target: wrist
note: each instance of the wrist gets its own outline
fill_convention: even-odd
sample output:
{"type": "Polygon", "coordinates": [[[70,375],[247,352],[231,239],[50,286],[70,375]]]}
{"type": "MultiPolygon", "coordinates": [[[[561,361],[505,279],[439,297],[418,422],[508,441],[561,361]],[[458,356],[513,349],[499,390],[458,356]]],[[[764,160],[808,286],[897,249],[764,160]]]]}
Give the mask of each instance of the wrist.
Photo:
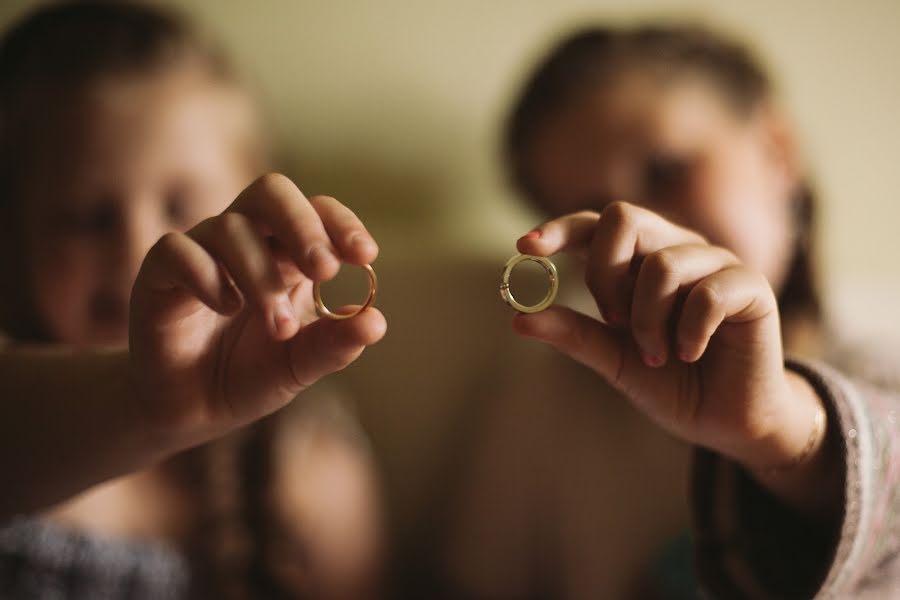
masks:
{"type": "Polygon", "coordinates": [[[772,447],[776,451],[768,464],[756,463],[753,469],[773,476],[798,470],[815,463],[824,450],[828,424],[828,418],[824,404],[810,383],[799,374],[785,370],[785,396],[782,402],[789,410],[784,410],[784,417],[776,428],[772,441],[772,447]]]}
{"type": "Polygon", "coordinates": [[[808,381],[797,373],[785,370],[782,384],[778,389],[776,397],[769,403],[772,408],[765,418],[765,425],[739,453],[732,457],[751,472],[765,472],[774,473],[794,470],[814,461],[823,448],[829,424],[824,404],[808,381]]]}
{"type": "Polygon", "coordinates": [[[787,504],[819,517],[831,519],[839,510],[841,478],[836,446],[833,442],[832,429],[824,403],[810,383],[802,376],[791,371],[785,371],[785,396],[777,403],[786,407],[766,445],[747,460],[739,461],[753,479],[787,504]]]}

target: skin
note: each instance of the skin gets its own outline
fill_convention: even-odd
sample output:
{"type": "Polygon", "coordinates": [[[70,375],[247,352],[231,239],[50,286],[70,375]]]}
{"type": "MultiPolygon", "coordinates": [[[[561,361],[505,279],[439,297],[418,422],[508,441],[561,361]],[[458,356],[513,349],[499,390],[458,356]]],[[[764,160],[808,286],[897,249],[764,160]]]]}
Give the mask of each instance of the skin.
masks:
{"type": "Polygon", "coordinates": [[[37,132],[40,141],[26,177],[24,227],[31,297],[51,338],[79,348],[126,342],[128,334],[128,307],[132,284],[150,247],[169,231],[185,231],[207,216],[220,213],[254,177],[254,165],[238,151],[250,114],[245,98],[236,91],[211,84],[195,72],[188,70],[163,76],[106,82],[77,95],[70,109],[51,114],[48,123],[37,132]]]}
{"type": "Polygon", "coordinates": [[[585,281],[604,319],[598,320],[561,307],[515,318],[514,328],[519,334],[546,342],[598,372],[660,426],[688,442],[710,448],[742,464],[762,484],[788,504],[833,519],[841,506],[837,460],[824,434],[806,452],[822,402],[804,380],[783,368],[783,344],[775,291],[783,284],[795,239],[791,201],[799,179],[792,145],[783,123],[769,105],[760,106],[748,116],[737,116],[706,83],[691,78],[664,85],[632,72],[608,88],[585,95],[550,117],[536,135],[525,158],[543,206],[557,216],[517,241],[520,252],[543,256],[568,251],[584,259],[585,281]],[[782,472],[771,468],[790,463],[802,455],[802,464],[782,472]],[[611,201],[628,197],[633,203],[611,201]]]}
{"type": "MultiPolygon", "coordinates": [[[[0,516],[44,509],[100,483],[107,482],[54,512],[57,519],[95,530],[136,536],[174,537],[184,525],[183,503],[163,466],[147,469],[173,454],[221,436],[285,406],[320,378],[347,366],[386,333],[385,317],[373,307],[343,322],[316,319],[311,284],[333,278],[342,263],[365,264],[376,260],[379,247],[353,212],[331,197],[306,197],[288,178],[274,173],[252,180],[258,168],[245,152],[254,122],[245,97],[227,86],[215,85],[195,71],[175,71],[155,77],[111,82],[91,90],[36,135],[38,147],[48,149],[33,160],[24,226],[31,294],[48,332],[62,344],[55,348],[14,346],[0,354],[2,398],[27,398],[27,402],[0,402],[0,456],[29,456],[0,468],[0,487],[8,491],[0,502],[0,516]],[[163,507],[160,514],[126,510],[137,505],[163,507]]],[[[297,491],[292,487],[285,494],[287,504],[297,491]]]]}
{"type": "Polygon", "coordinates": [[[286,177],[272,173],[255,181],[222,213],[183,233],[168,233],[152,247],[140,269],[133,288],[129,350],[85,351],[26,347],[0,353],[4,397],[24,397],[29,402],[0,404],[4,456],[30,456],[27,464],[7,463],[0,472],[6,493],[0,506],[2,516],[26,512],[58,502],[95,484],[150,465],[177,452],[221,436],[282,407],[322,377],[346,367],[386,333],[385,317],[373,307],[342,321],[315,319],[309,286],[334,274],[340,260],[359,265],[375,260],[379,249],[358,218],[332,198],[307,199],[286,177]],[[269,248],[278,243],[290,247],[304,259],[281,258],[269,248]],[[255,233],[260,230],[274,232],[265,236],[255,233]],[[213,232],[223,237],[211,242],[213,232]],[[285,311],[284,297],[292,303],[285,311]]]}

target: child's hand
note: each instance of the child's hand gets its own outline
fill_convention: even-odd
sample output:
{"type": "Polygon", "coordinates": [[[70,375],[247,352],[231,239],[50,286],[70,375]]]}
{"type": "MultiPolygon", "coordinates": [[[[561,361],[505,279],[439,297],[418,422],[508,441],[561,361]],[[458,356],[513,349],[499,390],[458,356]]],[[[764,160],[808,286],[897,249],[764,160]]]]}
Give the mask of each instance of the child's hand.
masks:
{"type": "Polygon", "coordinates": [[[803,452],[808,443],[820,402],[805,383],[784,371],[777,302],[766,277],[742,264],[730,251],[710,245],[699,235],[675,225],[647,210],[624,203],[613,203],[600,214],[585,211],[552,220],[518,241],[519,251],[543,257],[567,250],[586,258],[586,283],[608,325],[566,308],[553,307],[541,313],[516,315],[513,327],[522,335],[541,339],[598,372],[664,428],[687,441],[717,450],[754,470],[786,464],[803,452]]]}
{"type": "Polygon", "coordinates": [[[347,320],[316,319],[312,293],[313,282],[328,280],[338,272],[342,261],[359,265],[374,262],[378,247],[356,215],[332,198],[322,197],[306,198],[288,178],[269,174],[252,183],[223,214],[205,220],[184,234],[170,232],[151,249],[141,268],[132,293],[130,349],[133,384],[154,426],[197,444],[277,410],[323,376],[345,368],[385,334],[386,324],[382,313],[370,308],[347,320]]]}

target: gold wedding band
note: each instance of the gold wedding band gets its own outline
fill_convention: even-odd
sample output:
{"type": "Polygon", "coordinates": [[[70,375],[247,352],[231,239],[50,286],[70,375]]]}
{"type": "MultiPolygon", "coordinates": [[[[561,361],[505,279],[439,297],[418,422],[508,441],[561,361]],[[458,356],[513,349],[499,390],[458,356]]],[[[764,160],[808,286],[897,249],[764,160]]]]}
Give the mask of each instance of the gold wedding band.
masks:
{"type": "Polygon", "coordinates": [[[343,314],[335,313],[328,309],[321,298],[320,283],[316,282],[313,286],[313,295],[315,304],[317,311],[320,316],[336,320],[341,320],[350,318],[358,314],[373,304],[376,296],[377,288],[377,278],[373,268],[368,263],[360,266],[366,271],[369,281],[369,290],[367,299],[361,307],[353,313],[347,314],[343,314]]]}
{"type": "Polygon", "coordinates": [[[519,254],[511,258],[506,264],[503,270],[501,279],[500,292],[502,299],[517,311],[525,313],[535,313],[546,309],[552,304],[557,294],[559,284],[556,266],[548,258],[536,256],[519,254]],[[538,263],[547,271],[550,283],[550,288],[544,298],[536,304],[531,306],[523,305],[514,299],[509,281],[512,270],[522,261],[532,261],[538,263]]]}

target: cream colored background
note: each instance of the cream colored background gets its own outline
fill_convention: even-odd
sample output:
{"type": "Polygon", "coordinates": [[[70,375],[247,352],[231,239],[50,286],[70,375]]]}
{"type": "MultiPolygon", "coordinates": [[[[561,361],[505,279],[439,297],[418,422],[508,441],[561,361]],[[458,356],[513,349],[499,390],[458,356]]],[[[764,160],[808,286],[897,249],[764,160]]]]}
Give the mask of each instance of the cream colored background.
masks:
{"type": "MultiPolygon", "coordinates": [[[[471,383],[491,374],[491,357],[514,343],[496,295],[496,273],[513,249],[513,240],[537,219],[517,205],[499,172],[496,149],[499,122],[520,79],[555,36],[575,26],[610,19],[620,22],[645,17],[692,17],[723,27],[754,43],[777,75],[783,98],[795,121],[822,197],[820,236],[828,300],[856,331],[900,331],[900,232],[900,34],[900,1],[677,2],[622,0],[497,1],[255,2],[190,0],[179,4],[225,41],[260,87],[285,144],[287,170],[306,192],[333,194],[359,211],[381,243],[382,306],[391,324],[390,336],[344,376],[344,384],[359,394],[363,414],[383,461],[397,526],[413,528],[435,493],[438,468],[448,457],[444,443],[463,430],[471,383]],[[427,302],[443,300],[438,309],[428,309],[427,302]],[[446,267],[446,278],[433,273],[446,267]]],[[[7,0],[0,5],[1,24],[35,3],[7,0]]]]}
{"type": "MultiPolygon", "coordinates": [[[[736,33],[756,46],[778,76],[786,105],[797,121],[815,178],[823,194],[823,254],[831,282],[897,290],[895,260],[900,244],[897,234],[900,145],[900,3],[892,0],[779,2],[627,0],[499,1],[416,2],[405,0],[370,2],[326,1],[234,1],[187,0],[177,3],[231,46],[238,59],[257,80],[281,129],[291,162],[303,188],[336,193],[371,219],[386,246],[400,252],[408,248],[487,254],[509,248],[509,238],[533,220],[518,209],[499,176],[494,152],[497,123],[525,70],[557,34],[577,25],[606,18],[618,21],[660,16],[695,17],[736,33]]],[[[33,1],[5,0],[0,8],[0,24],[37,3],[33,1]]]]}

